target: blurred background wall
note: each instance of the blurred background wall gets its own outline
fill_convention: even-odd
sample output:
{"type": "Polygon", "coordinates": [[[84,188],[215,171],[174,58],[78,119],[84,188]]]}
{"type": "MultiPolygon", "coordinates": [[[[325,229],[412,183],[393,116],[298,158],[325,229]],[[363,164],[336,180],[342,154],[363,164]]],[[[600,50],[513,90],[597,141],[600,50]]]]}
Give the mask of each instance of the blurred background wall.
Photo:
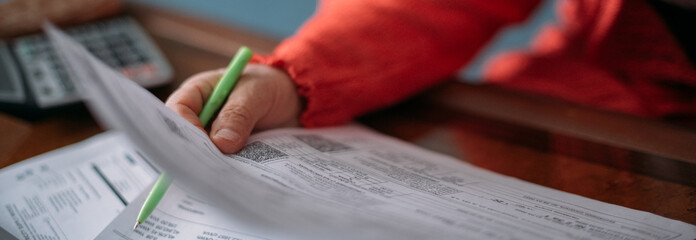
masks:
{"type": "Polygon", "coordinates": [[[316,0],[206,0],[125,0],[132,2],[143,3],[167,9],[190,14],[194,16],[220,22],[255,32],[272,38],[281,39],[292,35],[296,29],[300,27],[302,23],[312,15],[316,6],[316,0]]]}
{"type": "MultiPolygon", "coordinates": [[[[316,0],[248,0],[244,1],[238,0],[127,0],[127,1],[143,3],[219,22],[244,29],[273,38],[282,39],[291,36],[313,13],[317,4],[316,0]]],[[[460,75],[465,79],[469,79],[474,82],[481,77],[482,70],[490,57],[507,50],[525,48],[536,33],[545,25],[556,22],[555,7],[559,0],[545,0],[525,23],[507,28],[479,54],[477,58],[473,60],[469,66],[461,71],[460,75]]]]}

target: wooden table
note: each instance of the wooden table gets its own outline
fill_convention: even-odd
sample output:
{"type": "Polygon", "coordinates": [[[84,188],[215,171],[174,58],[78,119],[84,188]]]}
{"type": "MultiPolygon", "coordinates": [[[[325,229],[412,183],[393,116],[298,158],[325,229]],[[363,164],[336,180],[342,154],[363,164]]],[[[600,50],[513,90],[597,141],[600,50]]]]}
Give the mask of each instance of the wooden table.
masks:
{"type": "MultiPolygon", "coordinates": [[[[477,166],[534,183],[606,202],[653,213],[696,225],[696,133],[692,130],[660,122],[604,112],[505,91],[491,87],[467,85],[453,81],[437,87],[399,105],[364,116],[358,120],[382,132],[461,159],[477,166]]],[[[225,66],[238,47],[243,44],[260,53],[268,53],[279,42],[249,32],[173,13],[131,4],[127,12],[136,16],[155,39],[175,70],[175,83],[152,91],[163,100],[181,82],[193,73],[225,66]]],[[[84,108],[78,108],[29,122],[0,120],[0,168],[33,156],[83,140],[102,131],[84,108]]]]}

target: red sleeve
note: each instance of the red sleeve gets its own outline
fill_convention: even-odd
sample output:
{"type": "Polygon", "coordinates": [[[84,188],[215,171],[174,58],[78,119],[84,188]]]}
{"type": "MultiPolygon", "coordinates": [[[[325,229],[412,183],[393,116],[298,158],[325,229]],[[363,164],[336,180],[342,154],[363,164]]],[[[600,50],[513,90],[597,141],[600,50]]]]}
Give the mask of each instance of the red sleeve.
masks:
{"type": "Polygon", "coordinates": [[[437,0],[333,0],[321,2],[315,16],[292,37],[282,42],[271,55],[258,57],[256,61],[282,68],[295,80],[300,95],[306,98],[306,105],[301,120],[305,127],[314,127],[340,124],[368,111],[394,103],[447,77],[460,68],[504,25],[523,20],[538,4],[539,0],[459,0],[455,1],[437,0]]]}

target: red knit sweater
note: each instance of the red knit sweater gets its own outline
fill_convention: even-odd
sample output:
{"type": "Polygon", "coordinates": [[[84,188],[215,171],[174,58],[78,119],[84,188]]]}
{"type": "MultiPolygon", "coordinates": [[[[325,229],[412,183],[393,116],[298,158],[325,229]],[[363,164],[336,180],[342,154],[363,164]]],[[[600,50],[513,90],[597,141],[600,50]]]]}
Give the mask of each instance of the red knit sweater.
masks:
{"type": "MultiPolygon", "coordinates": [[[[315,16],[300,29],[296,35],[286,40],[269,56],[256,56],[255,61],[285,69],[297,84],[299,93],[307,99],[301,121],[307,127],[341,124],[366,112],[394,103],[451,75],[464,66],[503,26],[522,21],[538,4],[538,0],[334,0],[321,2],[315,16]]],[[[505,54],[499,57],[484,73],[488,83],[559,98],[611,110],[640,115],[655,117],[678,113],[696,113],[696,102],[693,96],[686,96],[674,86],[696,85],[696,72],[657,14],[642,0],[579,0],[565,2],[560,7],[561,23],[557,26],[549,27],[540,34],[529,51],[505,54]]]]}

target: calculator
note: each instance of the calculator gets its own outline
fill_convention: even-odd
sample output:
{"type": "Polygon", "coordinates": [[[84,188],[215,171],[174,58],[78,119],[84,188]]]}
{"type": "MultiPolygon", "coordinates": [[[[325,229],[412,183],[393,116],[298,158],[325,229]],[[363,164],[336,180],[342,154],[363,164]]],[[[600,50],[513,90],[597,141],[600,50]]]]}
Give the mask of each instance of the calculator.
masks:
{"type": "MultiPolygon", "coordinates": [[[[51,109],[79,102],[81,99],[74,82],[70,78],[65,68],[61,63],[45,34],[38,34],[17,38],[8,43],[0,42],[0,108],[16,112],[51,109]]],[[[142,86],[148,88],[160,86],[171,82],[173,74],[172,69],[155,44],[133,18],[124,16],[73,27],[66,29],[66,33],[82,44],[86,49],[102,61],[125,76],[142,86]]]]}

